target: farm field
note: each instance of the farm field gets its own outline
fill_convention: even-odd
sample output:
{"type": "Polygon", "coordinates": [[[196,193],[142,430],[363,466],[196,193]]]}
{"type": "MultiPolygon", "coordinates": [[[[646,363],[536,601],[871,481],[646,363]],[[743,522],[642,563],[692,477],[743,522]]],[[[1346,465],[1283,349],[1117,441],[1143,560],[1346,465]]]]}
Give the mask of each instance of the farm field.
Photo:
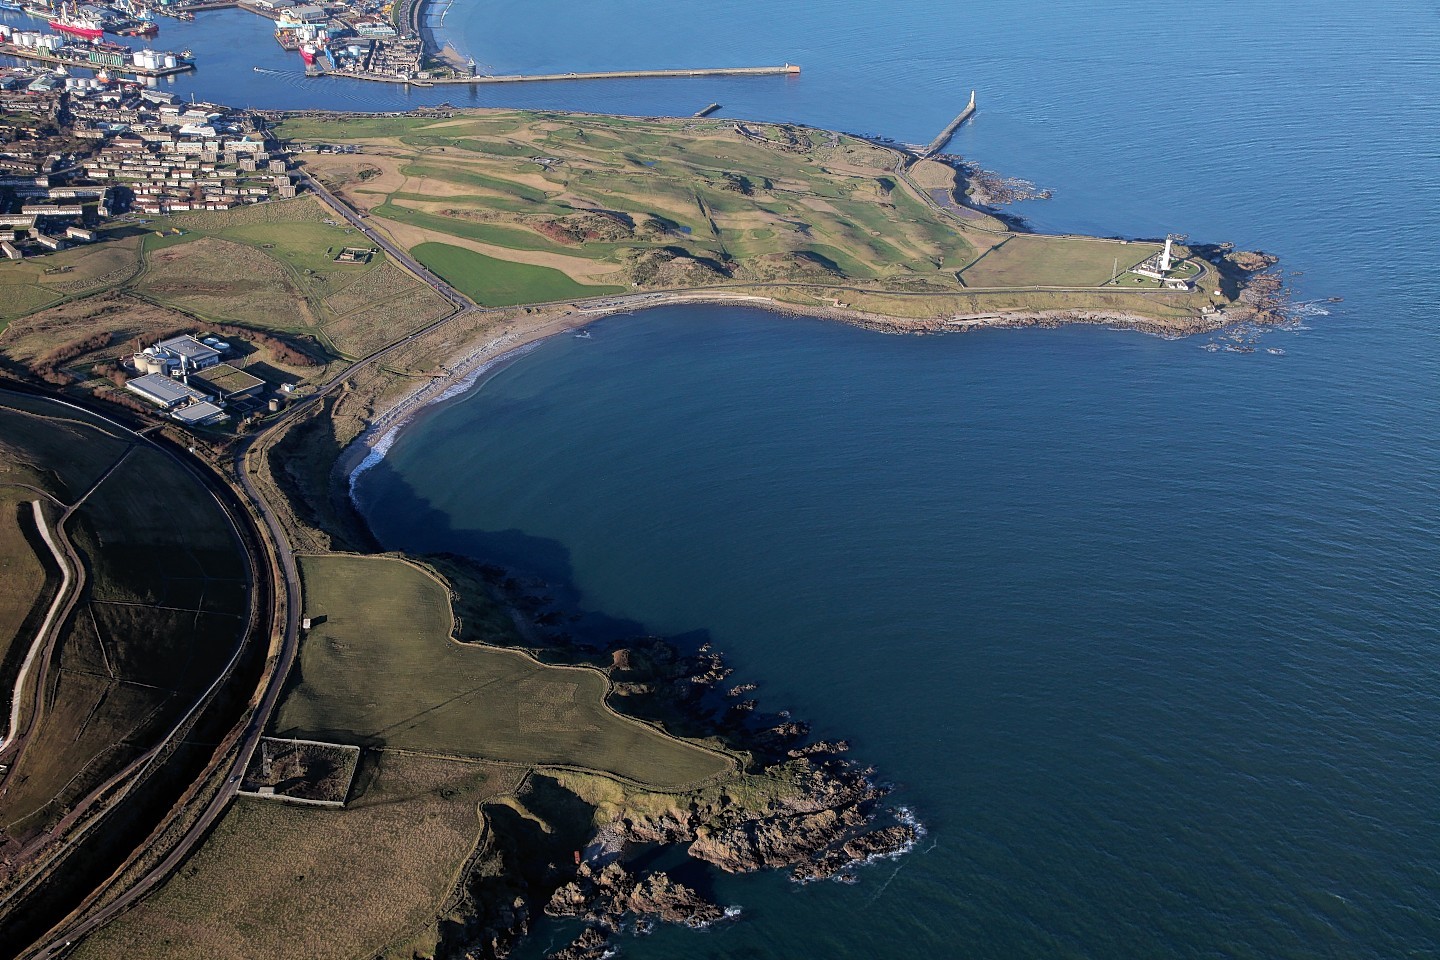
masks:
{"type": "Polygon", "coordinates": [[[371,247],[357,230],[331,218],[328,211],[311,196],[214,212],[181,214],[155,220],[145,240],[146,267],[131,287],[144,297],[205,319],[312,337],[339,358],[363,355],[446,314],[450,306],[427,286],[391,264],[378,250],[366,263],[337,262],[335,258],[344,247],[371,247]],[[373,311],[387,306],[388,327],[381,333],[373,311]]]}
{"type": "Polygon", "coordinates": [[[615,714],[603,704],[609,681],[596,670],[546,666],[517,651],[460,643],[451,638],[455,623],[446,585],[416,565],[385,557],[320,556],[302,558],[306,615],[318,621],[302,642],[299,667],[300,682],[287,692],[272,723],[274,735],[419,751],[432,754],[534,765],[565,765],[598,770],[657,788],[680,788],[727,772],[734,767],[726,757],[676,739],[646,725],[615,714]]]}
{"type": "Polygon", "coordinates": [[[135,960],[172,960],[200,956],[222,960],[285,956],[329,960],[392,955],[386,947],[413,939],[430,927],[485,828],[479,805],[516,789],[524,771],[503,765],[384,752],[367,758],[358,794],[344,810],[307,807],[248,797],[239,797],[189,862],[151,896],[82,943],[73,955],[78,960],[119,957],[135,960]]]}
{"type": "Polygon", "coordinates": [[[78,606],[57,639],[43,690],[47,710],[17,751],[9,753],[0,798],[0,847],[21,844],[53,826],[88,793],[150,749],[211,684],[245,635],[249,614],[248,568],[224,511],[200,482],[167,455],[114,434],[53,403],[7,395],[0,402],[0,430],[6,459],[21,466],[67,504],[86,498],[57,534],[67,536],[83,558],[89,582],[78,606]]]}

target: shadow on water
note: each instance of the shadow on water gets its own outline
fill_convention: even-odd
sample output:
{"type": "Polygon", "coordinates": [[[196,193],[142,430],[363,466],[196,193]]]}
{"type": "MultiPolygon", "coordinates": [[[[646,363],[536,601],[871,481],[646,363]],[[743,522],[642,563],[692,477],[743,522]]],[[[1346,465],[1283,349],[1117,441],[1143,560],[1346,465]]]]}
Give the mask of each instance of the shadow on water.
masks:
{"type": "MultiPolygon", "coordinates": [[[[543,662],[613,667],[612,680],[657,688],[658,692],[635,692],[610,698],[610,705],[626,715],[658,723],[675,735],[692,738],[718,737],[726,746],[774,760],[809,734],[804,724],[792,724],[793,733],[775,734],[770,730],[787,722],[788,717],[752,709],[755,704],[726,696],[722,676],[711,686],[691,682],[690,678],[723,666],[723,654],[711,649],[712,634],[707,628],[659,636],[640,622],[583,607],[570,549],[559,541],[513,529],[491,531],[456,528],[448,514],[432,506],[383,458],[364,479],[366,489],[384,492],[382,498],[362,497],[360,512],[365,517],[385,514],[399,534],[373,532],[384,548],[445,565],[462,600],[468,589],[496,594],[533,626],[523,643],[543,662]],[[622,649],[628,652],[627,666],[619,666],[622,649]],[[402,526],[392,522],[397,515],[407,518],[402,526]]],[[[297,664],[286,695],[303,681],[297,664]]],[[[369,745],[384,745],[370,737],[369,745]]]]}
{"type": "Polygon", "coordinates": [[[512,602],[532,619],[547,619],[546,614],[558,614],[563,626],[541,633],[548,645],[574,644],[584,649],[602,650],[628,638],[649,634],[644,624],[598,611],[583,609],[570,549],[558,540],[537,536],[515,529],[489,531],[456,528],[450,516],[432,505],[384,458],[368,470],[363,485],[370,490],[384,490],[383,500],[362,499],[359,510],[366,520],[382,513],[392,520],[379,530],[371,529],[375,538],[383,547],[419,556],[453,554],[480,566],[512,602]],[[403,525],[394,523],[396,515],[406,518],[403,525]],[[394,527],[399,533],[381,532],[386,527],[394,527]]]}

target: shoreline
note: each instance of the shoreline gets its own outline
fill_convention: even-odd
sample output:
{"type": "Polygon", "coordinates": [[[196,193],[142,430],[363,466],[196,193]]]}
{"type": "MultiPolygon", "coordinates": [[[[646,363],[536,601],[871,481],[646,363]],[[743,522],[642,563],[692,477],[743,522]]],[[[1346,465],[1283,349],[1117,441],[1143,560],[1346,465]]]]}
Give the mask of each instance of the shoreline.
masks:
{"type": "Polygon", "coordinates": [[[957,334],[983,330],[1011,330],[1084,324],[1104,326],[1175,340],[1217,331],[1245,320],[1233,317],[1230,322],[1171,327],[1137,314],[1090,310],[1065,310],[992,312],[939,319],[917,320],[820,307],[807,307],[753,295],[687,295],[679,293],[652,303],[589,309],[579,308],[540,320],[529,328],[509,332],[464,349],[446,360],[446,372],[419,385],[383,407],[343,449],[337,459],[331,478],[336,486],[343,484],[346,498],[369,529],[355,490],[362,475],[381,463],[405,427],[428,409],[459,398],[483,386],[487,374],[492,374],[554,337],[576,331],[605,318],[668,307],[695,305],[731,305],[787,316],[842,323],[889,335],[957,334]]]}

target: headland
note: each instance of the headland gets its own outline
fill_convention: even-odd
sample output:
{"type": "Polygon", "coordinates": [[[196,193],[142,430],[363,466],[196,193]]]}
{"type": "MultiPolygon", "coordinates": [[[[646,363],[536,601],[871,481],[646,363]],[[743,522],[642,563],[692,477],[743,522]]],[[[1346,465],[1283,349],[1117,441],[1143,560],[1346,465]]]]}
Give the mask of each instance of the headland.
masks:
{"type": "MultiPolygon", "coordinates": [[[[814,742],[804,722],[764,712],[715,651],[648,636],[600,643],[569,635],[544,586],[478,558],[383,556],[349,498],[352,475],[419,406],[452,395],[525,346],[609,316],[669,304],[728,302],[910,334],[1067,323],[1115,324],[1173,337],[1266,318],[1280,309],[1268,257],[1178,240],[1097,238],[1029,233],[987,203],[1011,187],[939,152],[795,124],[505,110],[370,114],[207,112],[205,128],[186,131],[183,107],[134,92],[112,107],[128,120],[123,135],[95,121],[95,157],[64,173],[37,169],[23,190],[44,190],[0,276],[7,327],[0,336],[8,377],[114,411],[223,487],[224,502],[247,513],[244,553],[263,604],[271,654],[228,738],[143,817],[99,782],[83,801],[90,816],[135,816],[103,880],[24,915],[44,957],[83,937],[77,956],[173,956],[149,934],[159,926],[184,931],[213,955],[504,955],[541,913],[586,919],[587,931],[558,957],[600,956],[620,928],[662,920],[698,926],[727,919],[728,910],[645,865],[644,855],[665,846],[726,871],[786,868],[800,881],[854,876],[863,862],[907,851],[922,829],[842,742],[814,742]],[[221,906],[196,894],[240,875],[251,881],[221,906]],[[298,864],[316,897],[299,898],[274,866],[298,864]],[[62,216],[73,231],[68,250],[45,225],[62,216]],[[382,634],[405,639],[381,650],[364,642],[382,634]],[[314,831],[317,804],[336,820],[314,831]]],[[[40,903],[25,891],[74,872],[61,837],[11,875],[1,923],[40,903]]],[[[45,118],[72,125],[90,95],[60,93],[45,118]]],[[[39,573],[24,609],[45,602],[64,579],[39,573]]],[[[178,746],[161,730],[155,752],[178,746]]],[[[67,455],[38,447],[27,460],[67,455]]],[[[13,536],[17,558],[34,547],[13,536]]]]}

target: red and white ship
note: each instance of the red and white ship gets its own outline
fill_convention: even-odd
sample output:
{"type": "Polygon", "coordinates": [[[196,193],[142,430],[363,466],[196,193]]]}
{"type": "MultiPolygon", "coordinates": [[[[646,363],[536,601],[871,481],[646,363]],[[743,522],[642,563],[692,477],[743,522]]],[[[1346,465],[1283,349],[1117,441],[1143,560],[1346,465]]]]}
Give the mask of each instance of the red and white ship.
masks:
{"type": "Polygon", "coordinates": [[[313,66],[316,62],[318,52],[318,48],[313,44],[308,42],[301,45],[299,52],[306,66],[313,66]]]}
{"type": "Polygon", "coordinates": [[[90,39],[96,39],[102,37],[104,33],[104,26],[97,18],[80,12],[72,6],[62,8],[61,13],[49,21],[49,26],[56,31],[90,39]]]}

